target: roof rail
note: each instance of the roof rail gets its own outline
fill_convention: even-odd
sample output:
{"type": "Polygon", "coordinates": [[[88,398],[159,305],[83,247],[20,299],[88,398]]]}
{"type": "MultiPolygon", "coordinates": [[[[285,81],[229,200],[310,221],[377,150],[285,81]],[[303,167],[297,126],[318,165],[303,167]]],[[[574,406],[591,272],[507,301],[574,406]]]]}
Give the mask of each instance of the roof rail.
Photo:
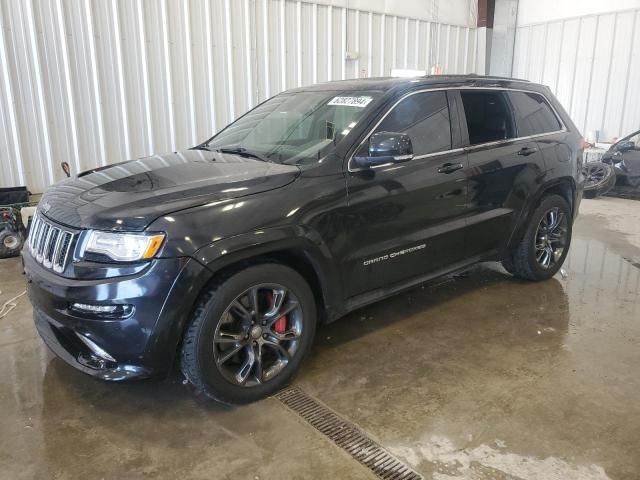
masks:
{"type": "Polygon", "coordinates": [[[469,78],[471,77],[479,79],[493,80],[497,80],[514,81],[531,83],[531,80],[510,77],[498,76],[486,75],[482,75],[475,73],[470,73],[466,74],[453,74],[431,75],[426,75],[420,78],[454,77],[463,78],[469,78]]]}

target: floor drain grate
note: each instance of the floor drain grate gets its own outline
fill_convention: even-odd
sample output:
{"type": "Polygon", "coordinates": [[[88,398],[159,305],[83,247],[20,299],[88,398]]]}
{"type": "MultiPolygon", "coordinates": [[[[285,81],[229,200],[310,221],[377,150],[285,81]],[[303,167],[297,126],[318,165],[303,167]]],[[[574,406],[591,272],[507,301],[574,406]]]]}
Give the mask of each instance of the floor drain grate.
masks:
{"type": "Polygon", "coordinates": [[[344,420],[331,410],[309,396],[297,387],[290,387],[276,394],[276,398],[344,450],[355,459],[368,468],[380,478],[387,480],[415,480],[424,478],[384,449],[354,425],[344,420]]]}

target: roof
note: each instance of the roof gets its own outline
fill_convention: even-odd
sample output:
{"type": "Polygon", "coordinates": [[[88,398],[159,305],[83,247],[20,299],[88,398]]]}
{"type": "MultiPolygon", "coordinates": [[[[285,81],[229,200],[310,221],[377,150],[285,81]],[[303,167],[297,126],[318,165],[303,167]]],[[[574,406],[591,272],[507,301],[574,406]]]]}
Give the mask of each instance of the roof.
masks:
{"type": "Polygon", "coordinates": [[[354,90],[372,90],[387,91],[396,87],[430,85],[449,85],[453,86],[476,85],[494,85],[507,86],[508,84],[519,83],[533,86],[537,85],[526,80],[503,77],[470,74],[468,75],[429,75],[418,77],[379,77],[332,81],[298,88],[289,91],[332,91],[339,90],[343,91],[354,90]]]}

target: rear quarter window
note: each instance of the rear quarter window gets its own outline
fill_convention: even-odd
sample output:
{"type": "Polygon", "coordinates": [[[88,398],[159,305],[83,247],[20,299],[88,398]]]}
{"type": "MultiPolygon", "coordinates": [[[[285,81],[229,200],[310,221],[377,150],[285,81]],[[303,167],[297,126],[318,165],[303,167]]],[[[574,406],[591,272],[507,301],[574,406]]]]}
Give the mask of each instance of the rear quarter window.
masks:
{"type": "Polygon", "coordinates": [[[551,107],[543,96],[539,94],[530,92],[517,92],[511,91],[509,95],[510,100],[513,105],[516,116],[516,123],[519,137],[548,133],[558,131],[562,129],[562,125],[551,107]]]}

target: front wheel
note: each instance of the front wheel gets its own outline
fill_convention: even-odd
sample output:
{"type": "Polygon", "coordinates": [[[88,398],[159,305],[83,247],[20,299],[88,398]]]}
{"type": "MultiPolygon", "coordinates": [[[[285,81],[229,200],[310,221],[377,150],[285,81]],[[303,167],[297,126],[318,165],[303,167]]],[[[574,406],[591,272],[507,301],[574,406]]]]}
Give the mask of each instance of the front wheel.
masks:
{"type": "Polygon", "coordinates": [[[287,384],[300,366],[312,343],[316,325],[316,308],[313,294],[302,276],[295,271],[283,265],[270,263],[250,267],[220,281],[205,292],[197,306],[183,341],[181,363],[183,373],[188,381],[208,396],[222,403],[237,404],[252,402],[272,394],[287,384]]]}
{"type": "Polygon", "coordinates": [[[533,213],[526,231],[520,242],[503,262],[504,268],[518,278],[536,281],[543,280],[550,278],[560,269],[568,253],[572,234],[572,216],[570,208],[566,200],[558,195],[551,195],[543,198],[539,205],[533,213]]]}

